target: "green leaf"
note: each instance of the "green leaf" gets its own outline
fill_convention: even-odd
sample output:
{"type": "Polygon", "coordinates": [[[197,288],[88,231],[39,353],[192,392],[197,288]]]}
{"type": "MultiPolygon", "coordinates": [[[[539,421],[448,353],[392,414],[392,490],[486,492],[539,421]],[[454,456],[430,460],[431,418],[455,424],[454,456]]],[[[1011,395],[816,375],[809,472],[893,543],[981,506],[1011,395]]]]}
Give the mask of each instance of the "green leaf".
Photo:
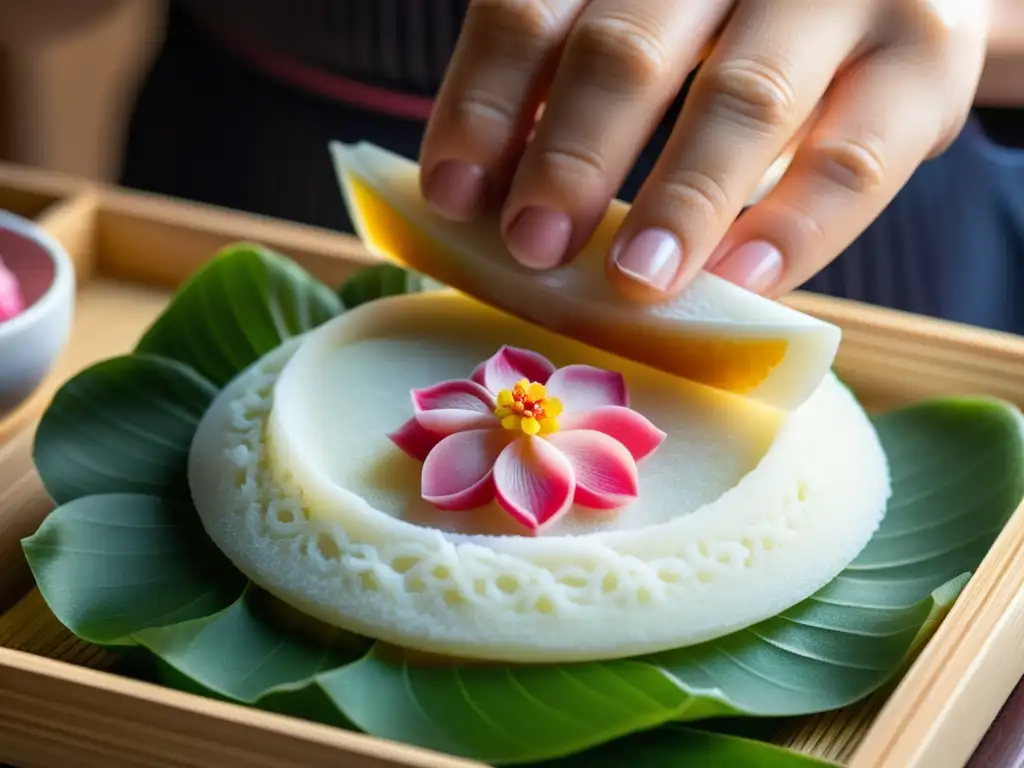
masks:
{"type": "Polygon", "coordinates": [[[653,665],[632,660],[560,665],[413,666],[375,649],[360,661],[322,676],[317,682],[360,729],[382,738],[414,744],[494,764],[532,761],[572,753],[635,731],[655,727],[682,714],[691,700],[705,718],[729,711],[716,703],[690,699],[674,681],[653,665]]]}
{"type": "Polygon", "coordinates": [[[192,369],[176,361],[149,355],[137,355],[106,360],[81,372],[61,387],[41,420],[35,436],[34,461],[46,490],[58,505],[86,496],[110,493],[139,493],[170,498],[189,499],[187,463],[189,448],[197,426],[216,393],[216,388],[192,369]]]}
{"type": "Polygon", "coordinates": [[[352,309],[362,304],[389,296],[443,289],[444,285],[420,273],[389,264],[380,264],[360,269],[343,284],[338,293],[346,309],[352,309]]]}
{"type": "Polygon", "coordinates": [[[671,727],[633,736],[566,758],[542,763],[543,768],[619,768],[623,766],[641,766],[645,768],[679,768],[683,766],[737,766],[764,768],[820,768],[836,765],[830,762],[804,755],[798,752],[762,742],[735,736],[681,727],[671,727]]]}
{"type": "Polygon", "coordinates": [[[327,627],[311,619],[298,618],[293,610],[254,588],[250,588],[243,596],[220,612],[194,621],[139,632],[135,638],[139,644],[147,648],[179,675],[196,686],[192,692],[210,692],[219,697],[252,704],[278,688],[307,680],[322,671],[337,668],[364,654],[369,641],[341,630],[327,627]]]}
{"type": "MultiPolygon", "coordinates": [[[[138,633],[136,637],[199,690],[265,708],[360,728],[374,735],[496,764],[533,762],[565,757],[665,723],[731,716],[779,717],[822,711],[852,703],[884,685],[897,675],[951,604],[1024,494],[1024,444],[1019,411],[995,401],[958,399],[931,402],[879,417],[875,422],[890,460],[894,489],[887,516],[872,541],[839,577],[811,598],[772,619],[710,643],[635,659],[562,665],[412,664],[380,644],[352,662],[356,648],[339,651],[254,609],[251,595],[215,616],[174,627],[138,633]]],[[[701,756],[714,755],[715,764],[740,764],[739,752],[729,752],[720,735],[692,737],[687,764],[708,764],[701,756]]],[[[666,753],[660,746],[643,765],[658,765],[666,753]]],[[[55,581],[66,588],[68,576],[55,581]]]]}
{"type": "Polygon", "coordinates": [[[192,367],[216,385],[223,387],[237,374],[288,339],[306,332],[342,312],[341,300],[332,291],[288,259],[256,245],[240,244],[225,249],[195,274],[178,292],[167,309],[146,333],[138,344],[137,351],[172,358],[192,367]]]}
{"type": "Polygon", "coordinates": [[[150,627],[173,625],[217,613],[238,598],[247,581],[209,540],[194,509],[184,503],[136,494],[112,494],[86,497],[61,506],[49,515],[35,534],[23,540],[23,547],[41,594],[58,619],[79,637],[93,643],[113,645],[129,643],[131,634],[150,627]]]}

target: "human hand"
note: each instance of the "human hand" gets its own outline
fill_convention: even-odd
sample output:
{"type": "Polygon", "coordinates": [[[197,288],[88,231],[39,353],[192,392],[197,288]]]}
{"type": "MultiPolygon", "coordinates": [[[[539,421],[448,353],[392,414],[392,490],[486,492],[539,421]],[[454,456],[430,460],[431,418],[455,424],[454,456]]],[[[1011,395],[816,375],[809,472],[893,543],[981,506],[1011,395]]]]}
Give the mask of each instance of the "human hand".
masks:
{"type": "Polygon", "coordinates": [[[500,206],[503,235],[513,256],[525,265],[544,270],[570,259],[585,245],[652,132],[703,55],[707,53],[668,142],[639,193],[608,254],[608,276],[628,297],[655,302],[681,292],[699,269],[706,268],[754,291],[776,296],[800,285],[840,253],[884,208],[923,160],[942,151],[958,134],[968,114],[984,60],[990,0],[643,0],[471,0],[466,22],[425,136],[421,158],[423,192],[437,211],[450,218],[469,221],[490,206],[500,206]],[[800,140],[790,169],[771,192],[737,219],[768,167],[793,140],[800,140]]]}

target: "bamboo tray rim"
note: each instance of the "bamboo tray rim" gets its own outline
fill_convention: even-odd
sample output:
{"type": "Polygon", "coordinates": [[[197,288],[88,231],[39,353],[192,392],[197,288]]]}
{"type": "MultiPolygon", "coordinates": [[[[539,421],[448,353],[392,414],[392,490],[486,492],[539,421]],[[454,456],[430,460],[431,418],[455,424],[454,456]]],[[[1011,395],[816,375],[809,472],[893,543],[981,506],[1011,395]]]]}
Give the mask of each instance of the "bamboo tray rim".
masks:
{"type": "Polygon", "coordinates": [[[220,723],[258,729],[293,740],[305,741],[315,745],[344,750],[351,756],[371,756],[393,761],[408,768],[481,768],[484,764],[306,720],[214,700],[155,684],[6,648],[0,646],[0,668],[21,674],[15,685],[23,679],[35,685],[58,682],[148,704],[169,707],[212,719],[220,723]]]}

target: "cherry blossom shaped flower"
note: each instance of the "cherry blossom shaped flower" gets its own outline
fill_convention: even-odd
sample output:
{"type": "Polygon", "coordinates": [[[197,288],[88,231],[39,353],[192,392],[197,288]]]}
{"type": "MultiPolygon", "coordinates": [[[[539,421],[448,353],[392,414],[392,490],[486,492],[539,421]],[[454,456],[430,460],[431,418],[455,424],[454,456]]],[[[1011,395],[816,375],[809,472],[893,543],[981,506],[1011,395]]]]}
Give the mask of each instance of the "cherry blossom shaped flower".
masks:
{"type": "Polygon", "coordinates": [[[5,265],[2,259],[0,259],[0,322],[11,319],[22,312],[24,308],[24,303],[19,284],[15,276],[5,265]]]}
{"type": "Polygon", "coordinates": [[[631,409],[623,375],[587,365],[572,365],[557,369],[543,356],[528,350],[505,346],[474,370],[468,379],[449,380],[412,392],[413,417],[388,436],[401,450],[422,463],[421,496],[442,510],[470,510],[494,501],[534,535],[568,511],[573,505],[596,510],[616,510],[638,498],[638,462],[653,452],[667,436],[642,415],[631,409]]]}

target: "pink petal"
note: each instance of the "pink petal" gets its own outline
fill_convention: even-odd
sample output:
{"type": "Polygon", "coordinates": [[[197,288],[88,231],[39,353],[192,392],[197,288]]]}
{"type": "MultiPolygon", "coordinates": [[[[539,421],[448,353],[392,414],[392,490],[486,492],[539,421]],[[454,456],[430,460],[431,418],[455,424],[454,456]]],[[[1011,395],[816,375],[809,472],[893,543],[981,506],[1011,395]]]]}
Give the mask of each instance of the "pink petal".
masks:
{"type": "Polygon", "coordinates": [[[485,376],[487,361],[485,361],[477,365],[474,369],[470,377],[471,380],[485,387],[485,376]]]}
{"type": "Polygon", "coordinates": [[[510,389],[518,382],[524,378],[531,382],[546,383],[556,369],[544,356],[529,350],[507,346],[503,346],[498,352],[486,361],[473,372],[473,380],[482,384],[491,392],[495,394],[505,389],[510,389]]]}
{"type": "Polygon", "coordinates": [[[460,409],[444,409],[418,412],[414,417],[423,428],[442,437],[469,430],[482,430],[497,429],[500,425],[495,415],[460,409]]]}
{"type": "Polygon", "coordinates": [[[411,390],[414,406],[417,411],[456,409],[475,411],[483,413],[492,413],[495,407],[494,398],[483,386],[468,379],[443,381],[428,388],[411,390]]]}
{"type": "Polygon", "coordinates": [[[558,420],[562,433],[574,430],[592,430],[603,433],[618,441],[629,451],[635,461],[639,461],[652,453],[666,439],[666,434],[641,414],[628,408],[617,406],[604,406],[587,412],[567,414],[558,420]]]}
{"type": "Polygon", "coordinates": [[[477,508],[490,502],[494,496],[493,471],[496,459],[508,443],[509,438],[503,430],[474,430],[454,434],[442,439],[429,454],[424,462],[421,479],[421,494],[424,499],[441,509],[452,510],[465,510],[477,508]]]}
{"type": "Polygon", "coordinates": [[[636,499],[638,492],[638,473],[635,461],[623,444],[602,432],[590,430],[575,430],[570,432],[559,432],[548,437],[549,442],[570,462],[576,480],[575,503],[588,508],[607,510],[622,507],[636,499]]]}
{"type": "Polygon", "coordinates": [[[416,421],[424,428],[443,437],[461,431],[494,428],[498,426],[496,418],[493,413],[495,406],[493,398],[484,387],[470,380],[450,380],[423,389],[413,390],[412,395],[416,421]]]}
{"type": "Polygon", "coordinates": [[[523,436],[515,440],[502,451],[494,465],[495,496],[499,504],[520,523],[536,534],[542,526],[554,521],[571,507],[575,488],[573,471],[568,459],[544,438],[523,436]]]}
{"type": "Polygon", "coordinates": [[[565,413],[578,413],[609,405],[628,407],[629,402],[627,389],[623,374],[586,365],[571,365],[559,369],[552,374],[546,385],[547,395],[561,400],[565,413]]]}
{"type": "Polygon", "coordinates": [[[430,452],[444,437],[428,430],[419,424],[413,417],[405,422],[400,428],[386,435],[396,446],[412,458],[422,462],[430,452]]]}
{"type": "Polygon", "coordinates": [[[24,308],[23,299],[18,281],[14,275],[4,264],[0,259],[0,322],[10,319],[21,313],[24,308]]]}

